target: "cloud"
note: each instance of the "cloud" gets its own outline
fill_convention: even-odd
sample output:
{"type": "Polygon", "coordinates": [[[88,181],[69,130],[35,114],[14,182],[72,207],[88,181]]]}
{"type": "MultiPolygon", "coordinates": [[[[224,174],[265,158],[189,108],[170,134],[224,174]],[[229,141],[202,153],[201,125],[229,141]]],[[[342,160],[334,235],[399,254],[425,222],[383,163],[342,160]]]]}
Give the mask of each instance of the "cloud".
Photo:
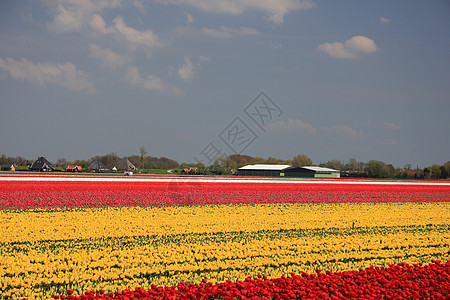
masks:
{"type": "Polygon", "coordinates": [[[152,30],[140,31],[133,28],[127,26],[121,17],[117,17],[117,18],[113,20],[112,33],[122,38],[126,41],[133,47],[139,46],[143,46],[148,48],[161,47],[166,44],[160,40],[158,36],[154,34],[152,30]]]}
{"type": "Polygon", "coordinates": [[[111,68],[116,68],[121,67],[131,62],[132,61],[131,57],[130,57],[126,55],[122,55],[115,53],[109,48],[104,49],[99,46],[94,44],[90,44],[89,46],[90,52],[90,57],[100,59],[103,65],[104,65],[111,68]]]}
{"type": "Polygon", "coordinates": [[[329,127],[326,126],[320,127],[320,129],[334,133],[343,136],[347,138],[357,138],[362,136],[363,134],[362,130],[356,130],[346,125],[338,125],[329,127]]]}
{"type": "Polygon", "coordinates": [[[149,29],[144,31],[140,31],[131,27],[127,26],[122,17],[118,17],[113,20],[111,26],[107,28],[106,23],[102,17],[98,14],[94,14],[91,19],[90,24],[91,28],[98,33],[105,34],[111,34],[117,38],[117,39],[125,41],[127,45],[133,50],[139,48],[143,48],[147,50],[151,48],[162,47],[167,44],[159,38],[153,31],[149,29]]]}
{"type": "Polygon", "coordinates": [[[138,9],[141,13],[146,14],[146,10],[144,5],[141,1],[137,0],[134,0],[133,3],[132,3],[134,7],[138,9]]]}
{"type": "Polygon", "coordinates": [[[206,34],[214,37],[221,38],[230,38],[239,36],[258,35],[259,33],[257,30],[245,27],[233,28],[229,28],[224,26],[220,26],[220,31],[215,29],[207,28],[203,28],[202,31],[206,34]]]}
{"type": "Polygon", "coordinates": [[[294,120],[289,118],[287,121],[283,121],[283,120],[268,124],[268,128],[279,131],[287,131],[300,130],[305,132],[309,134],[313,134],[316,133],[316,129],[310,124],[303,123],[301,120],[294,120]]]}
{"type": "Polygon", "coordinates": [[[271,45],[270,45],[272,49],[276,49],[274,50],[281,48],[282,46],[282,44],[280,43],[271,43],[271,45]]]}
{"type": "Polygon", "coordinates": [[[188,13],[186,13],[186,19],[187,17],[186,23],[189,25],[195,22],[194,18],[188,13]]]}
{"type": "Polygon", "coordinates": [[[106,27],[106,23],[102,17],[98,14],[94,14],[91,19],[90,23],[89,23],[91,28],[95,31],[99,33],[106,34],[111,32],[111,30],[106,27]]]}
{"type": "Polygon", "coordinates": [[[91,93],[95,93],[95,88],[86,74],[81,71],[76,69],[75,65],[69,62],[58,64],[50,62],[36,64],[24,58],[17,60],[9,58],[3,59],[0,58],[0,68],[9,74],[12,79],[17,80],[23,80],[43,88],[46,88],[48,84],[54,84],[65,87],[71,90],[91,93]]]}
{"type": "Polygon", "coordinates": [[[239,15],[246,11],[251,10],[263,11],[267,14],[266,19],[276,24],[282,24],[284,21],[284,17],[290,12],[295,10],[310,9],[316,7],[315,3],[309,0],[278,0],[276,1],[240,0],[175,0],[157,0],[158,3],[177,5],[191,5],[205,12],[222,13],[235,15],[239,15]]]}
{"type": "MultiPolygon", "coordinates": [[[[78,32],[87,27],[101,34],[111,34],[123,41],[134,50],[135,48],[143,47],[147,49],[152,48],[165,46],[165,43],[150,29],[141,31],[127,26],[122,17],[118,17],[113,20],[111,26],[108,27],[106,23],[100,14],[104,10],[118,7],[124,2],[120,0],[45,0],[49,6],[54,7],[55,13],[54,19],[52,23],[47,24],[47,28],[52,31],[59,33],[78,32]]],[[[132,4],[145,14],[143,3],[137,0],[133,0],[132,4]]]]}
{"type": "Polygon", "coordinates": [[[400,126],[394,123],[384,123],[384,127],[387,129],[390,129],[397,130],[401,127],[400,126]]]}
{"type": "Polygon", "coordinates": [[[390,23],[390,19],[384,18],[385,17],[380,17],[379,21],[382,23],[390,23]]]}
{"type": "Polygon", "coordinates": [[[151,75],[146,76],[148,77],[141,77],[141,76],[137,67],[129,67],[126,72],[124,79],[129,84],[139,87],[143,89],[162,92],[168,92],[179,95],[183,93],[183,91],[171,85],[164,83],[161,78],[151,75]]]}
{"type": "Polygon", "coordinates": [[[54,18],[53,23],[48,24],[47,27],[49,30],[60,33],[66,32],[70,32],[79,31],[81,28],[83,23],[82,22],[83,17],[81,13],[68,10],[63,5],[58,5],[56,14],[54,18]]]}
{"type": "Polygon", "coordinates": [[[184,63],[178,70],[178,76],[183,80],[189,80],[193,78],[194,76],[194,66],[189,57],[184,57],[184,63]]]}
{"type": "Polygon", "coordinates": [[[85,0],[81,1],[73,0],[45,0],[44,2],[54,10],[54,18],[52,22],[47,24],[47,28],[51,31],[59,33],[78,32],[82,30],[86,24],[88,24],[92,14],[100,12],[104,10],[118,7],[122,4],[120,0],[85,0]]]}
{"type": "Polygon", "coordinates": [[[210,61],[210,58],[205,56],[200,56],[199,60],[200,58],[200,61],[205,62],[210,61]]]}
{"type": "Polygon", "coordinates": [[[318,46],[317,50],[324,52],[332,57],[339,58],[353,59],[358,58],[362,55],[372,53],[377,51],[378,49],[374,41],[368,37],[360,36],[355,36],[348,40],[343,43],[337,42],[329,43],[325,43],[318,46]]]}

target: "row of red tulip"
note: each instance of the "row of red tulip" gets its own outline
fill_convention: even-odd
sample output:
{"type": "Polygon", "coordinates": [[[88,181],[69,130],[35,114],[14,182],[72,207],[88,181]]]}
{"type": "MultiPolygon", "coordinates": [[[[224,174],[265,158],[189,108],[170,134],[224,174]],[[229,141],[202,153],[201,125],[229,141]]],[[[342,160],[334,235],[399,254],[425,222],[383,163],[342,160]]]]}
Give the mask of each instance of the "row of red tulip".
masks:
{"type": "Polygon", "coordinates": [[[205,279],[199,284],[181,282],[176,286],[168,286],[164,287],[152,285],[150,289],[136,288],[106,294],[104,290],[97,291],[88,291],[81,295],[74,295],[73,290],[68,290],[66,295],[54,295],[54,299],[88,300],[93,299],[301,299],[305,298],[310,299],[450,299],[450,261],[443,263],[439,261],[433,261],[428,265],[417,264],[411,265],[403,263],[386,267],[370,267],[364,270],[333,272],[316,270],[316,274],[303,273],[299,275],[292,273],[287,277],[272,279],[259,275],[254,278],[248,277],[244,282],[235,282],[227,281],[222,283],[212,284],[205,279]]]}
{"type": "Polygon", "coordinates": [[[209,204],[244,203],[293,203],[316,202],[371,202],[430,201],[437,202],[450,200],[450,186],[412,185],[399,185],[385,184],[369,185],[345,184],[271,183],[191,182],[78,182],[56,181],[0,181],[0,208],[55,207],[91,207],[116,205],[120,206],[139,205],[209,204]]]}

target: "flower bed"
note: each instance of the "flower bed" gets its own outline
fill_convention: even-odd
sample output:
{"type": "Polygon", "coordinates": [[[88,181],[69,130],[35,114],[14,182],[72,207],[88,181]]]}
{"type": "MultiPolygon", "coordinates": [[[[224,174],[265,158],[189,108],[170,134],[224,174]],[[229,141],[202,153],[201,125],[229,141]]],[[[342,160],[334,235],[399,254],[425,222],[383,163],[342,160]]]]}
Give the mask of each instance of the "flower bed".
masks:
{"type": "Polygon", "coordinates": [[[209,297],[237,299],[243,297],[262,296],[288,298],[298,292],[328,293],[328,297],[360,297],[360,292],[370,289],[379,294],[363,293],[378,298],[382,295],[404,297],[399,287],[420,293],[409,295],[426,298],[441,295],[448,297],[448,284],[448,263],[437,263],[450,260],[450,190],[448,185],[381,183],[346,184],[347,181],[328,183],[287,183],[283,180],[259,182],[249,180],[213,182],[181,180],[161,181],[113,181],[67,181],[71,177],[66,175],[66,181],[56,177],[38,182],[34,177],[24,180],[0,181],[0,299],[42,299],[52,297],[114,297],[123,299],[133,296],[200,296],[206,293],[220,292],[209,297]],[[74,291],[70,296],[66,294],[67,289],[74,291]],[[388,284],[380,279],[391,278],[388,284]],[[315,269],[327,270],[318,274],[315,269]],[[259,274],[264,277],[248,278],[259,274]],[[398,282],[397,287],[388,285],[398,282]],[[410,276],[407,283],[404,276],[410,276]]]}

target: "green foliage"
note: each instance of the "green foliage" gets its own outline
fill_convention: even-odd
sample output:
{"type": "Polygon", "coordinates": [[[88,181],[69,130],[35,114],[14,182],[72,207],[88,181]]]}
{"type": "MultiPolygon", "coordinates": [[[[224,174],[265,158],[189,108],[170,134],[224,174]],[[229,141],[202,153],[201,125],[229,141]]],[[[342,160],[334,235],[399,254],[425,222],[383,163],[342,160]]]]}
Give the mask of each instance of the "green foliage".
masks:
{"type": "Polygon", "coordinates": [[[307,156],[303,154],[302,155],[298,155],[294,157],[292,162],[292,166],[295,167],[311,166],[313,163],[311,159],[307,156]]]}

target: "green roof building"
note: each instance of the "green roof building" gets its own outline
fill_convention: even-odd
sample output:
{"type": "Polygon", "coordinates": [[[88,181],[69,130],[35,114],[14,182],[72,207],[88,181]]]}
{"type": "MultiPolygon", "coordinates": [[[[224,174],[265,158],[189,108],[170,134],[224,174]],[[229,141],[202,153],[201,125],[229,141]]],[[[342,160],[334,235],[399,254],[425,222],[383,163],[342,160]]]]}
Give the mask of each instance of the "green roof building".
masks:
{"type": "Polygon", "coordinates": [[[238,169],[238,175],[243,176],[260,176],[283,177],[302,177],[325,178],[340,178],[340,172],[337,170],[326,168],[313,166],[301,167],[293,167],[289,165],[276,165],[258,164],[253,165],[249,165],[242,167],[238,169]]]}

